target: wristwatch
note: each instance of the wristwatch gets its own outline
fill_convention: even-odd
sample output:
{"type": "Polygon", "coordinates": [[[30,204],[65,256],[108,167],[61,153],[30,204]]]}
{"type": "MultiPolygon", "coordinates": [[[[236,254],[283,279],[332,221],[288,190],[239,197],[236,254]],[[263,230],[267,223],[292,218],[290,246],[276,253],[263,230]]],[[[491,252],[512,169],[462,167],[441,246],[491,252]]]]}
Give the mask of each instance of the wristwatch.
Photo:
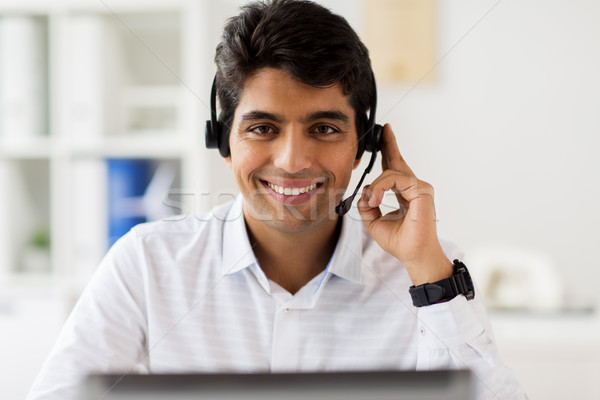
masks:
{"type": "Polygon", "coordinates": [[[459,295],[464,295],[469,300],[474,299],[475,294],[472,280],[466,266],[460,260],[454,260],[453,266],[454,275],[450,277],[433,283],[427,283],[417,286],[411,286],[409,290],[414,306],[419,307],[425,306],[449,300],[459,295]]]}

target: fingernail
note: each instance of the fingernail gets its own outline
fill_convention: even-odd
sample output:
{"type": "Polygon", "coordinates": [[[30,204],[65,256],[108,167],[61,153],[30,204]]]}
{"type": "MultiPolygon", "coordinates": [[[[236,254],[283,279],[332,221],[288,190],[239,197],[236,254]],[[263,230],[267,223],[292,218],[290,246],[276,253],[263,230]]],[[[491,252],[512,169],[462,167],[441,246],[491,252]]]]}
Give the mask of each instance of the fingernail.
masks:
{"type": "Polygon", "coordinates": [[[376,198],[373,196],[371,196],[368,201],[369,206],[373,208],[374,206],[375,208],[376,202],[376,198]]]}

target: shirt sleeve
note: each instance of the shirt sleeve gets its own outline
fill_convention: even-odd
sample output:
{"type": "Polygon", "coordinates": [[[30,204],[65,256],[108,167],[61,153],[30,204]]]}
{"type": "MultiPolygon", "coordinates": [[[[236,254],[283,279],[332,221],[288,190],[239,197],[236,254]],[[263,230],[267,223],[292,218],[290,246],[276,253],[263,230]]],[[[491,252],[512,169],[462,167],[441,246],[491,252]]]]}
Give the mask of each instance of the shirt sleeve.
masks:
{"type": "Polygon", "coordinates": [[[65,324],[48,358],[43,366],[28,395],[27,400],[67,400],[80,398],[79,389],[81,381],[87,374],[107,372],[116,373],[142,373],[148,371],[147,348],[146,340],[147,322],[144,291],[145,279],[142,256],[138,249],[139,243],[136,238],[135,231],[131,231],[117,242],[107,254],[77,303],[65,324]]]}
{"type": "MultiPolygon", "coordinates": [[[[417,314],[418,320],[419,346],[417,364],[417,370],[430,370],[455,368],[472,370],[476,384],[478,400],[510,400],[527,399],[526,395],[510,369],[505,366],[499,356],[485,308],[475,288],[475,300],[469,301],[464,296],[460,295],[450,301],[418,308],[417,314]]],[[[450,259],[461,258],[461,253],[453,249],[447,248],[446,255],[451,254],[450,259]]]]}

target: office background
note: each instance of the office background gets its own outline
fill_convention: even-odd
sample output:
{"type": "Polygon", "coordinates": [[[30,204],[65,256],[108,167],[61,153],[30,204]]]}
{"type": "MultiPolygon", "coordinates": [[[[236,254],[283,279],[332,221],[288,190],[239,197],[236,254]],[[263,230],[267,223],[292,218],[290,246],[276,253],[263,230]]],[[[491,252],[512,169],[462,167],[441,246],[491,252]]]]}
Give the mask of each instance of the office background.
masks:
{"type": "MultiPolygon", "coordinates": [[[[562,399],[568,396],[592,398],[594,378],[600,374],[600,320],[597,315],[600,263],[596,254],[600,213],[595,203],[600,198],[599,121],[600,65],[600,4],[591,0],[437,0],[332,0],[320,2],[346,17],[368,44],[380,78],[378,121],[392,123],[402,153],[416,174],[436,187],[439,235],[458,243],[480,285],[480,294],[486,297],[501,352],[533,398],[562,399]],[[415,55],[411,62],[389,56],[399,40],[423,44],[417,49],[396,48],[415,55]],[[394,18],[418,18],[423,21],[403,30],[394,24],[394,18]]],[[[244,1],[36,0],[3,0],[0,7],[0,378],[6,398],[22,398],[45,358],[67,314],[124,220],[169,218],[173,211],[194,215],[231,198],[237,192],[231,175],[217,152],[203,149],[203,123],[207,118],[214,49],[224,20],[244,1]],[[145,183],[134,193],[118,192],[116,182],[138,182],[143,175],[145,183]]]]}

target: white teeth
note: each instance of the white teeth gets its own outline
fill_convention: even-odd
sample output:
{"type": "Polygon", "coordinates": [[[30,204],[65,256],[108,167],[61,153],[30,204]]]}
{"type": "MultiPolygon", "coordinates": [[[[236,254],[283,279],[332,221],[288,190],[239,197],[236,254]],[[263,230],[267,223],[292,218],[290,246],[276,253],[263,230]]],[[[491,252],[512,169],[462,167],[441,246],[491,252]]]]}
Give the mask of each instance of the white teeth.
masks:
{"type": "Polygon", "coordinates": [[[268,186],[276,192],[280,194],[283,194],[287,196],[296,196],[300,194],[308,192],[316,188],[317,184],[312,184],[308,186],[301,188],[286,188],[275,185],[269,182],[267,182],[268,186]]]}

